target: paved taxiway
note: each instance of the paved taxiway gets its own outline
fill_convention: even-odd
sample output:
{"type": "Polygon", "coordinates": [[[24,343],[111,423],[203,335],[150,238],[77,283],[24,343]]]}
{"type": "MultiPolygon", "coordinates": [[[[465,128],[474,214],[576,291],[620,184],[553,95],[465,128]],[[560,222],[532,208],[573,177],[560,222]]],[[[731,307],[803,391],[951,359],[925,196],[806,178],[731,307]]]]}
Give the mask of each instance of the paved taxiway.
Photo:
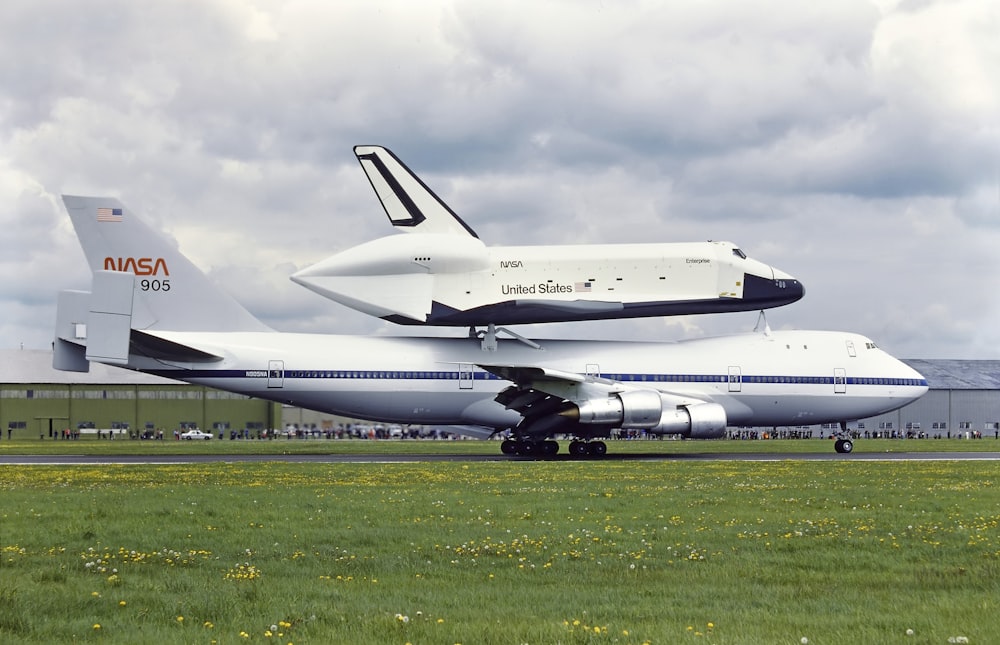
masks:
{"type": "MultiPolygon", "coordinates": [[[[278,462],[297,463],[379,463],[533,461],[537,459],[484,453],[455,455],[451,454],[379,454],[205,455],[0,455],[0,465],[84,465],[139,464],[157,465],[170,464],[278,462]]],[[[1000,452],[857,452],[847,455],[831,453],[768,453],[670,454],[609,454],[599,459],[583,460],[566,455],[559,455],[546,461],[590,461],[594,463],[631,461],[822,461],[1000,461],[1000,452]]]]}

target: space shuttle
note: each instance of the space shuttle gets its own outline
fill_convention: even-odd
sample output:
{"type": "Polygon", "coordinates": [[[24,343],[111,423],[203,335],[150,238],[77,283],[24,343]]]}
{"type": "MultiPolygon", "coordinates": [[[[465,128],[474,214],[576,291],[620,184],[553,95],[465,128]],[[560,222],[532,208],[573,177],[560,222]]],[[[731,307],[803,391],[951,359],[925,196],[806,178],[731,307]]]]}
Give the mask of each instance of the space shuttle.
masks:
{"type": "Polygon", "coordinates": [[[402,325],[475,326],[595,320],[759,310],[789,304],[803,298],[804,286],[793,276],[751,258],[732,242],[721,242],[508,246],[487,246],[469,226],[391,151],[379,145],[355,146],[354,151],[397,234],[376,239],[343,251],[293,274],[290,279],[327,298],[367,314],[402,325]]]}

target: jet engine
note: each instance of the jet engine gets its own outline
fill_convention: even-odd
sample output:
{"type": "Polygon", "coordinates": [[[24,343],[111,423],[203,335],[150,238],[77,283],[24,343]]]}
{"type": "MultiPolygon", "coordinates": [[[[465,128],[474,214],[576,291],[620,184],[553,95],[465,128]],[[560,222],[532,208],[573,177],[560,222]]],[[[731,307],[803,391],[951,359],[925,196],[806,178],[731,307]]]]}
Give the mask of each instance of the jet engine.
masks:
{"type": "Polygon", "coordinates": [[[679,405],[669,397],[655,390],[636,390],[616,393],[606,398],[588,400],[577,403],[574,409],[564,412],[562,416],[573,416],[582,424],[598,424],[627,429],[643,429],[656,434],[678,434],[691,438],[716,438],[724,436],[727,420],[725,409],[717,403],[696,403],[679,405]]]}

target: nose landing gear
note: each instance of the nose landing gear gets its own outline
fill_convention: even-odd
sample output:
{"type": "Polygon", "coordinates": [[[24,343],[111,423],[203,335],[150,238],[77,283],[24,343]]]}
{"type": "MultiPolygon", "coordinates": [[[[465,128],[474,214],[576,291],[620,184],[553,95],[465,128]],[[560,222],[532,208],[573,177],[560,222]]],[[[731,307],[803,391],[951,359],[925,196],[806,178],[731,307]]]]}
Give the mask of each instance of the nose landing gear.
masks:
{"type": "Polygon", "coordinates": [[[853,444],[852,440],[848,439],[837,439],[835,443],[835,452],[845,454],[853,452],[853,444]]]}
{"type": "Polygon", "coordinates": [[[847,422],[843,421],[840,424],[840,431],[836,434],[835,451],[842,454],[850,454],[853,450],[853,442],[850,434],[847,428],[847,422]]]}

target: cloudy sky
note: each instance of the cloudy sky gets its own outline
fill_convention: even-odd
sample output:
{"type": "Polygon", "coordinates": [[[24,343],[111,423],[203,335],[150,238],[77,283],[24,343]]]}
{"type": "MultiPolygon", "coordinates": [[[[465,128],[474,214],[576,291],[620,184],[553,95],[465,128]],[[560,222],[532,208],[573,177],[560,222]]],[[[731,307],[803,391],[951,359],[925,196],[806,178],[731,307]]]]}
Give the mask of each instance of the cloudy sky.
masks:
{"type": "MultiPolygon", "coordinates": [[[[992,0],[717,2],[572,1],[542,2],[176,0],[4,0],[0,13],[0,348],[49,348],[57,290],[89,286],[89,272],[61,203],[60,193],[114,195],[175,239],[183,251],[265,322],[281,330],[365,334],[429,333],[384,323],[325,300],[288,280],[293,271],[349,247],[392,232],[352,151],[354,144],[382,144],[392,149],[473,227],[488,245],[731,240],[754,257],[799,277],[808,290],[803,301],[767,313],[771,328],[843,329],[867,334],[896,356],[915,358],[1000,358],[1000,5],[992,0]]],[[[751,330],[757,314],[738,314],[522,327],[517,330],[533,336],[675,339],[751,330]]]]}

